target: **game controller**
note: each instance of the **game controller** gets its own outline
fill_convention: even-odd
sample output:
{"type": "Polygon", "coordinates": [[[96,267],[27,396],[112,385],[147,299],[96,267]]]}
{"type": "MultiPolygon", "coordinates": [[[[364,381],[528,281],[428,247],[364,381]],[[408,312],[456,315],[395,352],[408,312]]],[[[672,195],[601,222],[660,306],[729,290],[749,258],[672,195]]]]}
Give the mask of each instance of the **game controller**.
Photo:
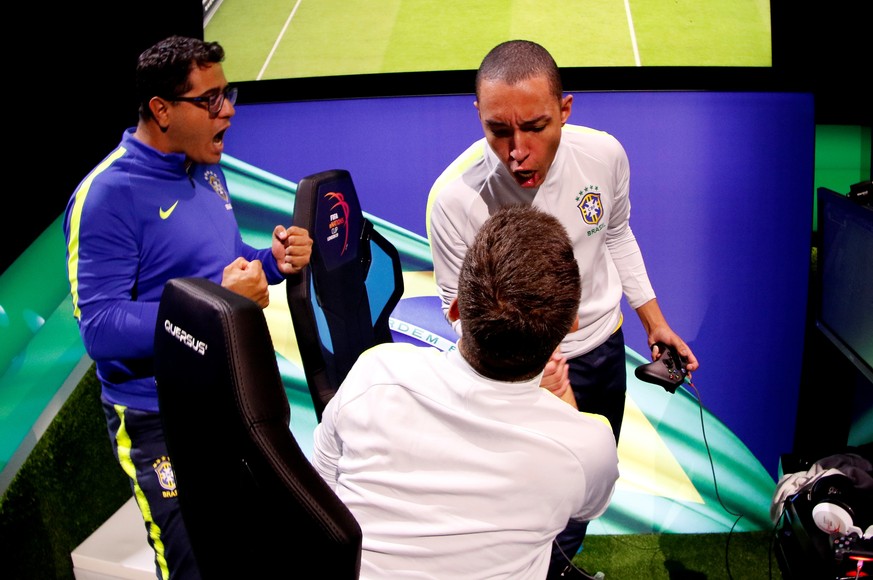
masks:
{"type": "Polygon", "coordinates": [[[677,387],[683,383],[687,375],[687,371],[685,367],[685,360],[664,343],[657,343],[661,356],[653,362],[638,366],[635,370],[635,376],[642,381],[662,386],[667,392],[674,393],[677,387]]]}
{"type": "Polygon", "coordinates": [[[866,535],[862,537],[858,534],[853,532],[835,538],[833,541],[834,555],[835,560],[840,561],[845,558],[870,560],[873,559],[873,542],[867,539],[866,535]]]}

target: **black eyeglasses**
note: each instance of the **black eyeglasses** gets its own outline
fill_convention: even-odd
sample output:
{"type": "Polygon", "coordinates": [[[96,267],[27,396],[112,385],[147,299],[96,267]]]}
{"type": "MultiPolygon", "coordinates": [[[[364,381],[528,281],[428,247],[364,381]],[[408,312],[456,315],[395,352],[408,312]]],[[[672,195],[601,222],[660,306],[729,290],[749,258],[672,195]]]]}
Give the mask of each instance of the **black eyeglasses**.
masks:
{"type": "Polygon", "coordinates": [[[236,102],[238,92],[238,88],[233,86],[228,86],[222,91],[208,96],[188,97],[177,96],[168,100],[194,103],[199,106],[205,106],[212,119],[220,113],[226,98],[232,105],[236,102]]]}

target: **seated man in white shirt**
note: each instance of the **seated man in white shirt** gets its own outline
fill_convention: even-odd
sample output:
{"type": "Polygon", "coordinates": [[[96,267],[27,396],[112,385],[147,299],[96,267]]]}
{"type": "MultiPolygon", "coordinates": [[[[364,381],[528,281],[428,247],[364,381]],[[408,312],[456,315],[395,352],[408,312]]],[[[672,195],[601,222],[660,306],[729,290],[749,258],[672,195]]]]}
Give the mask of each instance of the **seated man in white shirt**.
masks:
{"type": "Polygon", "coordinates": [[[314,436],[314,465],[355,516],[363,531],[361,579],[544,579],[549,565],[552,542],[571,520],[591,520],[606,511],[619,474],[615,439],[607,422],[579,411],[539,385],[546,363],[562,339],[576,325],[580,293],[579,269],[565,228],[553,217],[532,207],[511,206],[498,211],[484,224],[463,260],[457,295],[449,315],[461,321],[462,333],[456,348],[446,351],[400,343],[379,345],[362,354],[325,410],[314,436]]]}

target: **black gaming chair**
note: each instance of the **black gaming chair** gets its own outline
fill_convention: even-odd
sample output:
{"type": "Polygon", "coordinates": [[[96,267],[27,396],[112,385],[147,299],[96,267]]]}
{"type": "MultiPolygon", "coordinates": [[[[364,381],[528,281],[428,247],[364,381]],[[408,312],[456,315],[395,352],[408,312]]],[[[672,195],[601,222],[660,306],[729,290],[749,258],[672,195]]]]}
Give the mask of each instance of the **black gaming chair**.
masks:
{"type": "Polygon", "coordinates": [[[402,268],[398,251],[364,216],[351,176],[347,170],[329,170],[305,177],[298,182],[292,224],[308,229],[314,243],[310,267],[286,282],[287,298],[304,370],[318,421],[321,420],[323,410],[360,354],[372,345],[392,341],[388,318],[403,294],[402,268]]]}
{"type": "Polygon", "coordinates": [[[362,534],[352,514],[321,478],[298,445],[290,429],[290,410],[263,310],[254,302],[205,279],[182,278],[169,281],[161,298],[155,341],[155,370],[160,406],[183,517],[203,578],[264,578],[297,577],[302,570],[316,570],[313,576],[355,580],[359,576],[362,534]]]}

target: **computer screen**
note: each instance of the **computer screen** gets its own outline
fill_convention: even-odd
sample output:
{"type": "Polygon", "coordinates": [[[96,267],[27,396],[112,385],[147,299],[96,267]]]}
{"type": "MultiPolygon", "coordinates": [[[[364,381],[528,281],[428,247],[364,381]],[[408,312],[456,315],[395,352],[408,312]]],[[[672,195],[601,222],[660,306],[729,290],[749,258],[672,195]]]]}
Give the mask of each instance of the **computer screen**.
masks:
{"type": "Polygon", "coordinates": [[[256,10],[245,0],[224,0],[210,4],[204,16],[206,40],[219,40],[229,51],[225,72],[236,81],[405,72],[475,70],[488,50],[505,39],[523,38],[539,42],[549,49],[560,67],[661,67],[670,66],[769,67],[773,65],[770,2],[757,0],[718,0],[707,2],[680,2],[636,3],[581,0],[531,4],[491,1],[444,0],[440,3],[383,1],[352,2],[341,0],[259,2],[256,10]]]}
{"type": "Polygon", "coordinates": [[[677,2],[639,3],[574,0],[547,3],[469,2],[465,0],[445,0],[439,3],[383,1],[352,2],[337,0],[279,2],[272,0],[257,3],[257,10],[247,0],[223,0],[204,3],[204,39],[221,43],[228,52],[223,67],[229,82],[248,85],[239,95],[244,102],[462,93],[472,92],[474,74],[486,53],[500,42],[519,38],[539,42],[551,52],[563,74],[565,90],[609,90],[766,89],[780,56],[774,37],[773,17],[769,0],[716,0],[708,2],[677,2]]]}
{"type": "Polygon", "coordinates": [[[818,188],[818,203],[820,243],[818,259],[820,294],[816,324],[837,347],[869,380],[873,382],[873,207],[856,202],[841,194],[826,188],[818,188]]]}

